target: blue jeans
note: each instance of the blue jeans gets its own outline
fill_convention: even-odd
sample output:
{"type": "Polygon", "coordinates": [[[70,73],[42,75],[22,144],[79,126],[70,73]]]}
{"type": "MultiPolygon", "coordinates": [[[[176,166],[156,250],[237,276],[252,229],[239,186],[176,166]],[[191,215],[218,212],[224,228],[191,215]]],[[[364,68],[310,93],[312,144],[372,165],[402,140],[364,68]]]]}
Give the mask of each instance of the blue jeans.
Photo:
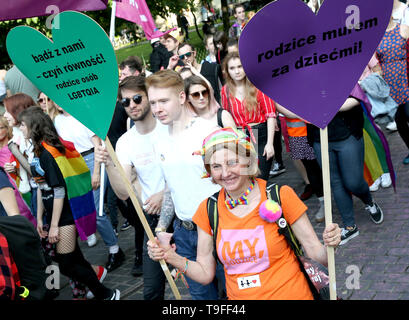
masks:
{"type": "MultiPolygon", "coordinates": [[[[165,275],[159,262],[154,261],[149,257],[147,247],[147,243],[149,239],[147,235],[143,230],[139,230],[138,232],[142,231],[144,236],[143,243],[143,277],[144,285],[143,292],[144,300],[164,300],[166,279],[165,275]]],[[[150,227],[152,231],[153,231],[157,224],[160,216],[154,215],[144,214],[150,227]]],[[[137,231],[135,228],[135,247],[138,247],[138,242],[137,231]]],[[[138,220],[137,223],[141,223],[138,220]]],[[[138,217],[136,219],[140,220],[138,217]]]]}
{"type": "MultiPolygon", "coordinates": [[[[112,226],[111,222],[103,209],[103,216],[99,216],[99,206],[100,192],[100,188],[96,189],[98,190],[93,190],[94,199],[97,215],[97,229],[101,236],[104,242],[108,247],[116,245],[118,242],[117,236],[116,236],[112,226]]],[[[83,157],[92,175],[94,168],[94,153],[91,153],[83,157]]],[[[106,191],[107,181],[107,174],[105,174],[104,192],[106,191]]]]}
{"type": "MultiPolygon", "coordinates": [[[[196,261],[197,249],[197,245],[198,235],[196,230],[190,231],[182,227],[177,218],[174,224],[174,229],[173,238],[175,242],[176,246],[176,250],[178,254],[192,261],[196,261]]],[[[187,282],[189,286],[189,291],[191,295],[193,300],[218,300],[218,291],[214,281],[207,285],[203,285],[197,282],[192,280],[188,277],[185,277],[187,282]]]]}
{"type": "MultiPolygon", "coordinates": [[[[337,207],[340,213],[344,227],[355,226],[352,194],[358,197],[366,204],[372,204],[373,202],[368,185],[364,178],[364,143],[363,138],[357,139],[352,135],[348,138],[341,141],[329,142],[329,161],[330,167],[331,187],[337,207]]],[[[320,165],[322,168],[321,149],[320,143],[315,142],[313,147],[320,165]]]]}

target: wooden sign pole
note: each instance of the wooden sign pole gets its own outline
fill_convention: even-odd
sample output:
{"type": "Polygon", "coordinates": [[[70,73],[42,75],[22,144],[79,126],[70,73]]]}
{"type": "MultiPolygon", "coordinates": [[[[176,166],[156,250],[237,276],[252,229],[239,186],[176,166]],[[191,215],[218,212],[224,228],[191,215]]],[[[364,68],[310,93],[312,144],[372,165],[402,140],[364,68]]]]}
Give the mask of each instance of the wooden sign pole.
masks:
{"type": "MultiPolygon", "coordinates": [[[[108,137],[107,137],[105,141],[106,147],[109,154],[119,172],[127,190],[131,200],[134,206],[139,218],[148,237],[150,241],[155,241],[154,238],[155,238],[152,232],[141,207],[137,199],[131,184],[126,176],[125,172],[120,163],[112,146],[108,137]]],[[[163,259],[159,261],[161,266],[170,285],[172,291],[174,295],[177,300],[181,300],[181,297],[173,278],[171,275],[166,263],[163,259]]]]}
{"type": "MultiPolygon", "coordinates": [[[[104,204],[105,186],[105,163],[101,163],[100,166],[100,187],[99,193],[100,191],[99,202],[99,216],[102,217],[103,215],[104,204]]],[[[105,146],[104,143],[105,142],[101,140],[101,143],[103,147],[105,146]]]]}
{"type": "MultiPolygon", "coordinates": [[[[329,160],[328,141],[328,134],[327,127],[324,129],[320,129],[321,153],[322,171],[324,198],[325,218],[325,222],[326,226],[332,223],[332,210],[331,197],[330,174],[329,160]]],[[[328,266],[330,295],[330,300],[337,300],[336,287],[335,260],[334,251],[334,247],[327,247],[328,266]]]]}
{"type": "Polygon", "coordinates": [[[100,187],[99,193],[100,191],[99,204],[99,216],[102,217],[103,215],[104,203],[105,185],[105,165],[106,164],[102,163],[100,165],[100,187]]]}

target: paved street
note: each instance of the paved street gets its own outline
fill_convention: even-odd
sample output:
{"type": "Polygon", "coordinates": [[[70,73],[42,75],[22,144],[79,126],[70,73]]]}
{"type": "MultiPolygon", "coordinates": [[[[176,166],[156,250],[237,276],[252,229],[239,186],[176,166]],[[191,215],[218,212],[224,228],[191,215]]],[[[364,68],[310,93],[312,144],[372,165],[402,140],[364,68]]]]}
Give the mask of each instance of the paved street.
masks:
{"type": "MultiPolygon", "coordinates": [[[[360,235],[338,249],[335,256],[336,266],[337,293],[339,297],[348,300],[404,300],[409,299],[409,208],[408,204],[409,194],[409,166],[402,165],[402,160],[407,154],[407,150],[397,132],[386,134],[391,150],[393,163],[397,176],[396,194],[392,187],[387,189],[380,188],[377,192],[373,193],[374,198],[384,211],[384,222],[380,225],[376,225],[372,222],[364,209],[364,205],[359,199],[355,198],[355,207],[356,222],[360,231],[360,235]],[[352,272],[359,269],[360,275],[351,281],[352,272]]],[[[143,300],[143,277],[134,278],[130,273],[134,258],[134,230],[132,228],[126,231],[120,232],[119,242],[126,255],[126,261],[120,268],[108,274],[104,283],[109,287],[115,287],[121,290],[121,300],[143,300]]],[[[298,194],[302,193],[304,186],[301,178],[297,172],[287,154],[283,152],[285,164],[287,171],[275,179],[278,184],[287,184],[294,188],[298,194]]],[[[91,263],[105,265],[108,253],[98,233],[98,244],[90,249],[85,242],[81,244],[84,254],[91,263]]],[[[305,202],[309,208],[308,214],[320,239],[324,228],[324,223],[316,224],[313,219],[315,213],[318,209],[318,201],[314,196],[305,202]]],[[[62,288],[58,300],[72,300],[72,294],[65,278],[61,282],[62,288]]],[[[177,283],[183,299],[191,299],[182,282],[178,279],[177,283]]],[[[340,224],[340,218],[333,200],[333,221],[340,224]]],[[[170,300],[175,299],[168,285],[165,299],[170,300]]]]}

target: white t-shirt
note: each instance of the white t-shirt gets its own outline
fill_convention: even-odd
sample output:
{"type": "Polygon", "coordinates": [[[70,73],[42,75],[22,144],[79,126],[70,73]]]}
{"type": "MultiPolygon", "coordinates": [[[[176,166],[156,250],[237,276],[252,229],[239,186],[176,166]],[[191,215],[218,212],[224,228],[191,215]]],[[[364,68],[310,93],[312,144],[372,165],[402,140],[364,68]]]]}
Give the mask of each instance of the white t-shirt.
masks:
{"type": "Polygon", "coordinates": [[[398,9],[393,12],[393,18],[394,22],[395,22],[409,26],[409,8],[406,6],[402,4],[398,9]]]}
{"type": "Polygon", "coordinates": [[[13,127],[12,130],[13,136],[11,140],[9,141],[16,143],[19,147],[19,149],[22,154],[26,151],[28,147],[27,142],[22,131],[17,127],[13,127]]]}
{"type": "Polygon", "coordinates": [[[116,152],[119,162],[123,165],[130,165],[134,167],[137,173],[142,190],[142,195],[141,195],[143,203],[152,195],[165,189],[165,182],[161,168],[158,162],[153,145],[153,141],[165,139],[168,135],[168,127],[163,125],[158,120],[155,128],[152,132],[143,135],[139,133],[134,126],[119,138],[116,145],[116,152]]]}
{"type": "MultiPolygon", "coordinates": [[[[13,142],[18,145],[20,153],[24,155],[29,155],[32,150],[30,152],[29,147],[31,144],[25,139],[24,135],[21,130],[17,127],[13,127],[12,129],[13,133],[13,136],[10,142],[13,142]]],[[[21,193],[26,193],[30,191],[30,182],[28,176],[28,174],[25,169],[21,166],[20,167],[20,172],[19,170],[20,179],[20,183],[18,188],[21,193]]]]}
{"type": "Polygon", "coordinates": [[[197,155],[192,155],[193,152],[200,150],[205,137],[218,128],[215,122],[196,117],[192,125],[177,136],[168,136],[168,138],[156,142],[155,146],[167,185],[171,192],[176,214],[179,219],[191,221],[200,203],[205,199],[220,190],[220,186],[212,183],[210,178],[200,178],[205,171],[202,157],[197,155]]]}
{"type": "Polygon", "coordinates": [[[61,114],[62,115],[57,115],[54,121],[54,124],[59,135],[62,139],[73,143],[76,150],[80,153],[87,151],[93,148],[94,146],[91,139],[95,134],[80,122],[70,115],[66,116],[61,114]]]}

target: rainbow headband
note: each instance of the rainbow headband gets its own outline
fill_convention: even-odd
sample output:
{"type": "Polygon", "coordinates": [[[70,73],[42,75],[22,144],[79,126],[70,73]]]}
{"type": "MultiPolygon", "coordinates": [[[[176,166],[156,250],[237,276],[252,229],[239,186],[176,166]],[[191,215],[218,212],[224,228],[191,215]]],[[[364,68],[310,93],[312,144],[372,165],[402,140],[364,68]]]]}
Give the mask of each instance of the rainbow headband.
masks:
{"type": "MultiPolygon", "coordinates": [[[[200,150],[193,153],[195,155],[201,155],[204,162],[206,152],[216,145],[221,144],[226,144],[231,143],[242,146],[256,157],[258,157],[254,147],[249,138],[245,133],[231,127],[219,129],[213,132],[204,139],[202,146],[200,150]]],[[[202,178],[207,178],[211,176],[206,172],[202,176],[202,178]]]]}

